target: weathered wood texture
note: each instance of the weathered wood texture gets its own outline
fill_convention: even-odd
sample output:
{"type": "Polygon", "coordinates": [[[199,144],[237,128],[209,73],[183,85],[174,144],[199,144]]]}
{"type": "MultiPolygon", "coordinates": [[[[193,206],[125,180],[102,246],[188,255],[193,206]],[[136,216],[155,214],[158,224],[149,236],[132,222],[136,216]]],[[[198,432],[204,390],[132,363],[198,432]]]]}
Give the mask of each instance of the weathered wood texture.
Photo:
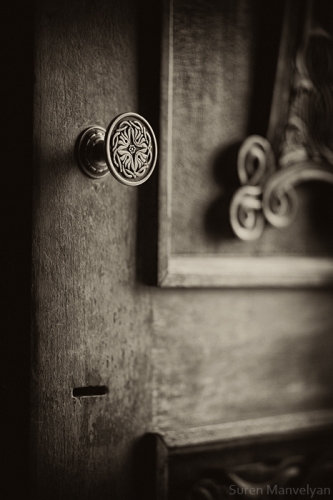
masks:
{"type": "Polygon", "coordinates": [[[332,363],[333,341],[331,333],[333,325],[332,306],[332,293],[323,291],[314,292],[260,291],[187,290],[177,291],[165,290],[154,297],[154,339],[153,343],[154,371],[154,427],[160,432],[197,427],[197,433],[201,433],[200,426],[332,407],[332,363]]]}
{"type": "MultiPolygon", "coordinates": [[[[132,469],[135,444],[147,431],[200,427],[214,423],[331,408],[332,296],[330,292],[280,291],[164,290],[140,284],[137,279],[137,247],[136,243],[138,191],[119,184],[111,176],[99,182],[86,178],[74,163],[73,146],[80,131],[94,123],[104,126],[119,112],[139,111],[150,121],[149,82],[159,83],[153,66],[151,78],[137,43],[140,28],[138,3],[133,0],[65,1],[39,0],[36,13],[35,167],[33,252],[33,294],[34,302],[32,366],[31,464],[34,499],[135,499],[132,469]],[[72,399],[73,387],[107,385],[109,394],[98,398],[72,399]],[[140,94],[148,99],[141,103],[140,94]]],[[[144,230],[141,235],[154,256],[154,241],[147,240],[154,230],[144,230]]],[[[142,225],[145,213],[154,221],[156,206],[140,211],[142,225]]],[[[150,199],[155,186],[153,176],[143,191],[150,199]]],[[[146,15],[146,22],[155,26],[153,19],[146,15]]]]}
{"type": "Polygon", "coordinates": [[[73,150],[77,135],[91,123],[106,126],[115,115],[127,111],[138,111],[137,84],[137,4],[133,1],[41,1],[37,5],[35,119],[35,171],[33,248],[34,268],[33,376],[32,393],[32,466],[34,498],[75,499],[133,499],[131,475],[133,447],[136,439],[148,429],[150,418],[150,398],[151,361],[150,354],[151,312],[149,294],[136,283],[135,255],[136,251],[137,191],[119,184],[110,176],[101,181],[93,181],[82,174],[74,161],[73,150]],[[104,397],[75,400],[72,396],[73,387],[106,385],[110,392],[104,397]]]}

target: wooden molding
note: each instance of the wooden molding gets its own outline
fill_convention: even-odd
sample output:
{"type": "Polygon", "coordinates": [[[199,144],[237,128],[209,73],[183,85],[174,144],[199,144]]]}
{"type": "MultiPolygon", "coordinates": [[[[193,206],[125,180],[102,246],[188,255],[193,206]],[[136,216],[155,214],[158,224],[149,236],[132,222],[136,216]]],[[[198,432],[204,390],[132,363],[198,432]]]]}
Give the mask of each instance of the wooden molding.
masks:
{"type": "Polygon", "coordinates": [[[275,433],[255,439],[222,440],[211,443],[203,443],[198,446],[169,447],[165,441],[164,436],[148,435],[156,444],[152,446],[154,458],[150,462],[155,471],[150,499],[167,500],[195,499],[220,500],[231,497],[237,493],[237,497],[265,499],[275,495],[282,497],[292,494],[301,496],[312,494],[312,498],[330,498],[333,486],[332,479],[333,464],[332,447],[332,428],[309,430],[298,429],[293,432],[275,433]]]}
{"type": "Polygon", "coordinates": [[[330,286],[333,282],[333,259],[327,258],[293,257],[246,257],[186,256],[178,257],[168,258],[166,266],[161,273],[159,285],[169,287],[297,287],[310,286],[315,287],[330,286]]]}
{"type": "MultiPolygon", "coordinates": [[[[181,168],[174,165],[174,87],[175,83],[174,60],[174,16],[173,12],[175,0],[167,0],[165,4],[162,69],[161,138],[159,198],[158,284],[163,287],[314,287],[333,286],[333,259],[328,255],[318,256],[296,253],[253,256],[253,252],[247,255],[247,243],[244,241],[244,252],[240,254],[220,253],[213,254],[196,253],[195,246],[191,254],[178,252],[173,246],[173,185],[175,168],[181,168]]],[[[304,29],[309,35],[311,26],[308,21],[311,10],[311,2],[301,3],[288,1],[286,3],[285,21],[280,44],[280,50],[266,142],[272,145],[272,154],[277,155],[280,142],[289,118],[289,102],[291,90],[292,67],[298,44],[297,33],[299,18],[303,19],[304,29]],[[304,9],[303,16],[297,16],[297,9],[304,9]]],[[[333,171],[325,158],[325,165],[311,161],[300,172],[292,166],[291,173],[296,175],[294,184],[307,180],[316,179],[333,182],[333,171]]],[[[252,215],[260,215],[261,204],[251,190],[251,207],[257,200],[260,211],[256,205],[252,215]]],[[[272,176],[290,187],[289,176],[286,183],[280,169],[272,176]]],[[[265,222],[264,216],[260,216],[261,228],[254,235],[259,238],[265,222]]],[[[236,194],[243,189],[255,190],[259,186],[250,184],[240,188],[236,194]]],[[[238,219],[237,212],[231,207],[233,226],[238,219]]],[[[245,197],[241,196],[236,202],[243,203],[245,197]]],[[[275,192],[276,182],[271,182],[273,191],[275,192]]],[[[235,209],[235,198],[232,205],[235,209]]]]}
{"type": "MultiPolygon", "coordinates": [[[[333,427],[333,409],[326,410],[317,410],[281,415],[236,421],[198,427],[194,427],[162,431],[163,439],[167,446],[174,449],[181,449],[188,446],[200,446],[206,443],[213,444],[222,440],[246,439],[250,438],[268,436],[273,434],[278,435],[300,431],[307,431],[329,427],[333,427]]],[[[161,432],[156,428],[157,433],[161,432]]]]}

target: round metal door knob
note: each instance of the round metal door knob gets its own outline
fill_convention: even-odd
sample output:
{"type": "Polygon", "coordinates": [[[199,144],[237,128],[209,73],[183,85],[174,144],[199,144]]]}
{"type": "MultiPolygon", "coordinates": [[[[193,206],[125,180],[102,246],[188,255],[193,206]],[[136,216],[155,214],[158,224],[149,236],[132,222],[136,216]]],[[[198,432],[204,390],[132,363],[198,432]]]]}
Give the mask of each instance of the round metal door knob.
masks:
{"type": "Polygon", "coordinates": [[[155,135],[149,123],[141,116],[135,113],[123,113],[112,120],[107,129],[97,126],[88,127],[79,137],[77,144],[77,159],[82,170],[91,178],[99,179],[110,173],[120,182],[126,185],[135,186],[142,184],[150,177],[154,170],[157,158],[157,143],[155,135]]]}

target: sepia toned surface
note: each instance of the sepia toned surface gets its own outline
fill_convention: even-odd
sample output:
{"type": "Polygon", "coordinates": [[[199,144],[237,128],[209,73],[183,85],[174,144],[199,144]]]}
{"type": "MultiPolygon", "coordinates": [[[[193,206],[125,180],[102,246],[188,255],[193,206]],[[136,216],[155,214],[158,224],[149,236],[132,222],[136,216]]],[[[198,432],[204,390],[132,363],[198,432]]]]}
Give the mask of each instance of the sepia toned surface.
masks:
{"type": "Polygon", "coordinates": [[[160,432],[270,416],[331,407],[333,398],[331,357],[333,350],[332,330],[333,322],[331,310],[332,294],[328,292],[303,292],[269,291],[235,292],[182,290],[182,294],[166,291],[155,298],[153,352],[154,366],[154,427],[160,432]]]}
{"type": "MultiPolygon", "coordinates": [[[[99,181],[85,177],[78,167],[73,154],[75,141],[82,130],[93,124],[105,127],[113,117],[122,112],[140,112],[152,125],[157,135],[160,115],[159,81],[161,31],[159,3],[143,2],[143,13],[133,0],[91,3],[40,0],[36,9],[35,109],[34,142],[35,149],[33,235],[33,304],[31,385],[31,465],[33,496],[37,499],[135,499],[135,454],[137,445],[147,432],[157,431],[169,437],[171,443],[195,443],[210,426],[229,425],[234,435],[257,435],[263,432],[261,419],[270,422],[270,430],[306,428],[313,421],[327,424],[332,421],[332,293],[328,290],[277,290],[175,289],[165,290],[152,284],[156,269],[157,169],[142,190],[121,185],[110,176],[99,181]],[[103,388],[95,398],[86,396],[95,388],[103,388]]],[[[252,29],[255,18],[250,2],[233,3],[228,2],[210,2],[208,27],[198,21],[196,30],[209,31],[208,41],[215,45],[219,22],[228,11],[230,36],[218,45],[226,52],[229,41],[233,48],[235,29],[252,29]]],[[[216,70],[205,46],[200,59],[208,75],[215,75],[216,70]]],[[[178,24],[186,23],[189,4],[179,2],[178,24]]],[[[248,96],[249,68],[244,64],[244,101],[248,96]]],[[[227,438],[229,431],[225,427],[214,429],[214,438],[227,438]]],[[[220,83],[230,97],[232,81],[225,82],[219,72],[220,83]]],[[[201,120],[200,91],[192,105],[201,120]]],[[[177,111],[179,117],[186,117],[190,110],[179,104],[177,111]]],[[[201,229],[197,231],[191,244],[200,247],[201,229]]],[[[183,32],[177,44],[192,42],[183,32]]],[[[188,245],[186,230],[178,245],[188,245]]],[[[187,133],[197,124],[192,119],[187,124],[187,133]]],[[[197,61],[190,49],[189,62],[197,61]]],[[[163,146],[163,131],[157,142],[163,146]]],[[[196,2],[197,7],[203,12],[203,3],[196,2]]],[[[231,67],[233,58],[224,55],[231,67]]],[[[187,206],[175,209],[187,213],[187,206]]],[[[233,103],[229,101],[231,121],[233,103]]],[[[249,50],[238,41],[245,53],[249,50]]]]}
{"type": "Polygon", "coordinates": [[[137,12],[133,2],[99,2],[98,8],[90,2],[43,2],[38,2],[35,107],[35,169],[33,259],[34,304],[32,360],[32,466],[34,498],[100,498],[134,498],[130,479],[134,443],[149,427],[151,393],[149,389],[151,373],[150,345],[151,333],[151,308],[148,291],[136,283],[135,255],[136,251],[137,191],[117,182],[111,175],[100,181],[93,181],[82,173],[74,160],[74,144],[80,132],[91,124],[107,125],[113,117],[124,111],[138,111],[136,60],[137,12]],[[105,385],[109,389],[105,396],[76,399],[72,395],[73,388],[105,385]]]}
{"type": "Polygon", "coordinates": [[[169,447],[160,435],[151,436],[150,442],[154,448],[158,463],[156,493],[152,498],[179,500],[186,498],[193,500],[200,497],[209,499],[220,500],[236,495],[240,498],[250,499],[254,497],[265,500],[276,495],[282,498],[287,498],[292,495],[299,499],[304,495],[317,499],[322,498],[328,499],[331,497],[332,483],[332,433],[328,428],[322,431],[310,432],[297,431],[292,435],[285,433],[277,438],[272,436],[236,441],[223,441],[194,446],[169,447]]]}
{"type": "MultiPolygon", "coordinates": [[[[332,282],[332,261],[333,241],[328,227],[333,215],[330,201],[333,187],[325,182],[332,183],[331,166],[324,166],[325,174],[319,175],[319,162],[312,175],[315,181],[297,187],[297,192],[292,203],[295,215],[289,226],[276,228],[267,223],[257,239],[248,237],[242,242],[233,232],[230,225],[239,226],[232,198],[241,184],[237,176],[238,153],[242,142],[248,137],[268,137],[278,161],[284,139],[293,80],[301,87],[294,69],[309,16],[314,30],[319,26],[326,28],[324,38],[333,32],[331,26],[325,19],[319,7],[329,15],[329,6],[324,2],[312,12],[310,2],[264,2],[253,0],[233,2],[216,2],[212,0],[204,4],[199,0],[190,3],[175,0],[168,2],[164,18],[162,89],[162,149],[161,154],[159,244],[159,285],[164,286],[265,286],[266,269],[257,258],[269,259],[269,266],[273,269],[277,258],[285,258],[282,272],[269,272],[268,282],[275,286],[315,286],[332,282]],[[243,267],[242,259],[251,257],[256,270],[256,278],[247,278],[237,273],[237,259],[243,267]],[[295,268],[294,262],[296,258],[300,259],[295,268]],[[236,275],[234,283],[230,277],[236,275]]],[[[322,135],[331,137],[330,125],[322,135]]],[[[330,102],[330,90],[325,93],[326,103],[330,102]]],[[[330,54],[322,54],[321,58],[325,67],[325,57],[330,58],[330,54]]],[[[255,195],[249,203],[261,203],[255,195]]],[[[265,213],[271,211],[266,199],[265,213]]],[[[258,166],[254,160],[254,171],[258,166]]]]}
{"type": "Polygon", "coordinates": [[[269,114],[278,57],[278,45],[282,32],[283,4],[274,2],[269,6],[270,16],[263,26],[262,17],[264,12],[268,15],[262,2],[252,0],[233,2],[186,2],[174,0],[171,4],[172,39],[171,43],[173,76],[170,82],[171,116],[173,131],[169,140],[172,175],[171,253],[176,255],[187,254],[212,254],[279,255],[283,254],[330,255],[332,251],[332,242],[327,231],[312,220],[315,213],[327,220],[333,215],[320,205],[329,205],[331,186],[322,192],[316,185],[311,189],[304,189],[297,217],[291,227],[280,229],[267,228],[259,241],[243,243],[232,236],[227,225],[229,213],[228,204],[224,206],[237,166],[237,157],[231,154],[248,135],[256,134],[267,135],[268,119],[260,121],[254,117],[263,113],[262,108],[269,114]],[[271,37],[265,40],[266,48],[262,42],[270,21],[271,37]],[[266,89],[258,89],[258,79],[266,79],[266,89]]]}

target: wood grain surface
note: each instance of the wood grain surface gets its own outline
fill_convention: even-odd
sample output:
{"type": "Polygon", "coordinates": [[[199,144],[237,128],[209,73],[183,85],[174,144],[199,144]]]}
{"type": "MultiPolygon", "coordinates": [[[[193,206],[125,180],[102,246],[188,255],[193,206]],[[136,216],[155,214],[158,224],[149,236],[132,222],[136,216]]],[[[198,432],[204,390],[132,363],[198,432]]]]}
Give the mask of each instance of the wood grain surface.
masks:
{"type": "Polygon", "coordinates": [[[159,432],[277,415],[332,407],[332,366],[330,361],[333,349],[332,330],[332,292],[250,291],[179,290],[177,291],[166,290],[154,297],[154,339],[153,343],[154,369],[154,425],[159,432]]]}
{"type": "Polygon", "coordinates": [[[64,1],[39,0],[36,7],[35,112],[34,136],[35,152],[33,234],[33,301],[31,420],[31,457],[33,499],[132,500],[135,496],[135,458],[137,444],[146,432],[206,426],[211,424],[296,413],[295,427],[300,413],[332,408],[332,295],[330,291],[194,290],[165,290],[145,284],[149,273],[156,268],[156,177],[152,177],[143,189],[137,190],[119,184],[110,176],[100,181],[89,180],[78,170],[73,153],[77,135],[91,124],[106,126],[115,115],[128,111],[140,112],[156,126],[158,114],[159,65],[149,66],[148,59],[159,54],[158,39],[160,32],[157,3],[143,2],[142,10],[134,0],[64,1]],[[73,398],[73,388],[106,386],[107,393],[98,397],[73,398]],[[139,42],[143,31],[146,43],[139,42]]]}
{"type": "Polygon", "coordinates": [[[149,427],[151,393],[149,386],[151,375],[150,341],[151,337],[151,306],[148,290],[137,284],[135,259],[136,247],[137,191],[117,183],[111,176],[101,181],[93,181],[84,176],[76,165],[73,154],[76,138],[83,129],[94,123],[105,126],[120,112],[138,111],[137,68],[137,7],[133,1],[39,2],[37,10],[37,30],[35,112],[35,167],[33,256],[34,260],[33,383],[32,388],[32,451],[33,489],[36,498],[73,499],[134,498],[130,478],[134,443],[149,427]],[[75,399],[71,396],[74,387],[106,385],[109,393],[103,397],[75,399]]]}

